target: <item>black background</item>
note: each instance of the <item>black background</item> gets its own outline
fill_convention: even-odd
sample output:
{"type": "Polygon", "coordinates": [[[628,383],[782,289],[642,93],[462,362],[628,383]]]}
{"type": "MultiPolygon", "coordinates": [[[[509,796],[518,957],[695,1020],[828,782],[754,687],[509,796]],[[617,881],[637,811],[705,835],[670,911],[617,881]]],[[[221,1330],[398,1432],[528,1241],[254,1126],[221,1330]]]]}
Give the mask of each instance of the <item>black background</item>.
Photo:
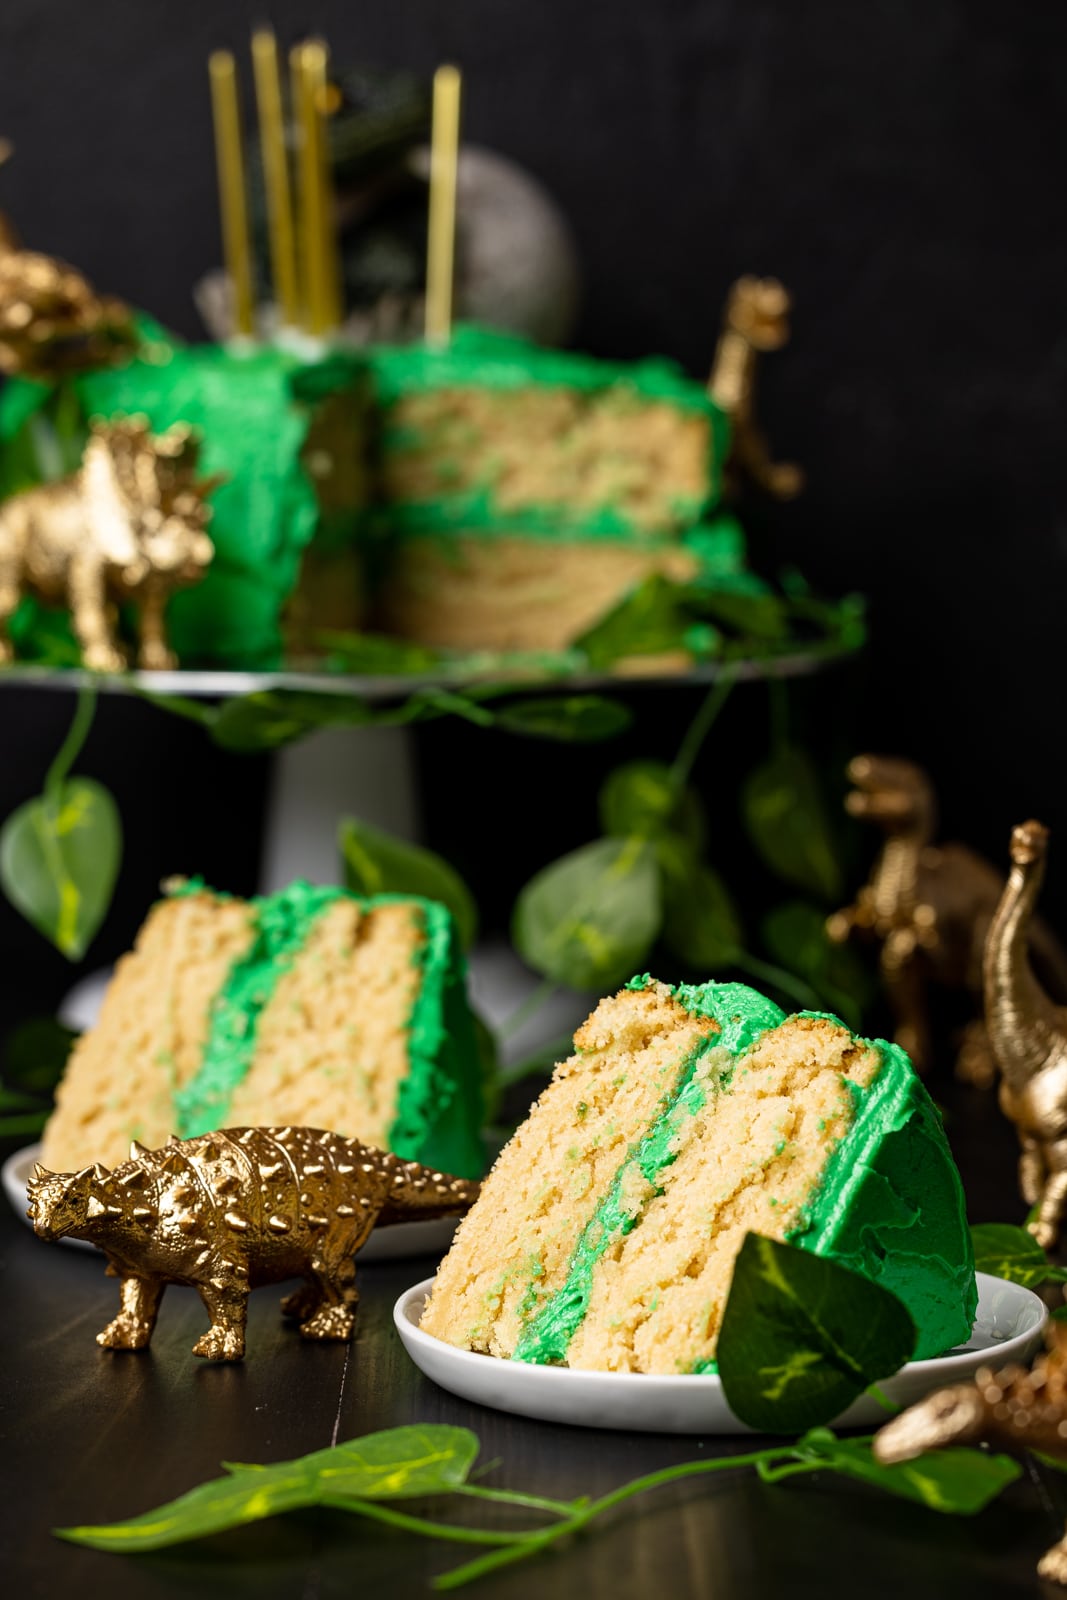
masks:
{"type": "MultiPolygon", "coordinates": [[[[466,135],[522,162],[548,185],[568,216],[582,253],[587,290],[578,341],[600,355],[668,354],[704,374],[728,283],[744,270],[778,274],[795,293],[794,341],[764,366],[762,410],[776,450],[806,464],[809,492],[792,507],[761,509],[754,519],[755,560],[768,571],[791,559],[825,591],[869,594],[873,637],[868,664],[825,686],[824,709],[843,744],[905,752],[930,766],[941,792],[945,831],[1003,860],[1009,825],[1032,812],[1059,827],[1065,523],[1062,485],[1067,234],[1063,187],[1067,11],[1050,1],[1002,7],[978,0],[808,0],[545,0],[521,7],[501,0],[400,0],[369,6],[321,2],[268,8],[284,42],[314,28],[328,35],[336,59],[425,68],[452,57],[466,70],[466,135]]],[[[102,288],[129,298],[184,334],[198,333],[189,285],[219,257],[206,72],[208,50],[226,44],[242,52],[263,5],[7,0],[0,17],[3,128],[18,150],[0,176],[0,201],[31,245],[72,259],[102,288]]],[[[196,868],[235,890],[253,887],[264,764],[212,754],[197,733],[147,709],[113,702],[104,707],[82,765],[117,791],[130,840],[118,906],[90,956],[95,964],[127,943],[160,874],[196,868]]],[[[478,876],[508,877],[486,829],[522,839],[521,862],[593,834],[592,779],[613,756],[524,751],[517,783],[506,740],[464,732],[460,748],[438,729],[419,738],[430,839],[478,876]],[[535,814],[540,850],[524,839],[535,814]],[[464,829],[465,800],[479,825],[464,829]]],[[[0,700],[0,814],[36,790],[71,707],[64,696],[5,689],[0,700]]],[[[50,1004],[70,972],[0,906],[0,957],[21,1005],[50,1004]]],[[[639,726],[629,749],[669,753],[693,699],[638,696],[639,726]]],[[[723,731],[741,743],[764,712],[754,689],[737,698],[723,731]]],[[[1046,906],[1067,927],[1067,867],[1056,858],[1046,906]]],[[[704,763],[703,780],[726,815],[722,766],[704,763]]]]}

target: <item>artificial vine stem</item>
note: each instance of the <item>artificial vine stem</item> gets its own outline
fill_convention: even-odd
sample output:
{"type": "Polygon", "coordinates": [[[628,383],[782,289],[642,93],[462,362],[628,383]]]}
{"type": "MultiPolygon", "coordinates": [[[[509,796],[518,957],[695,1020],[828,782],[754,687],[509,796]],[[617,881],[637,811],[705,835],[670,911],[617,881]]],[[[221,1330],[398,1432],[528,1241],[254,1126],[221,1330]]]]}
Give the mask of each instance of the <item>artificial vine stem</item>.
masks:
{"type": "Polygon", "coordinates": [[[736,673],[725,668],[709,691],[688,728],[670,771],[670,781],[676,793],[680,793],[689,779],[690,773],[705,739],[718,716],[737,680],[736,673]]]}
{"type": "Polygon", "coordinates": [[[95,715],[97,692],[95,686],[83,685],[79,689],[75,713],[69,729],[45,776],[43,790],[45,800],[52,806],[56,804],[62,786],[88,735],[95,715]]]}

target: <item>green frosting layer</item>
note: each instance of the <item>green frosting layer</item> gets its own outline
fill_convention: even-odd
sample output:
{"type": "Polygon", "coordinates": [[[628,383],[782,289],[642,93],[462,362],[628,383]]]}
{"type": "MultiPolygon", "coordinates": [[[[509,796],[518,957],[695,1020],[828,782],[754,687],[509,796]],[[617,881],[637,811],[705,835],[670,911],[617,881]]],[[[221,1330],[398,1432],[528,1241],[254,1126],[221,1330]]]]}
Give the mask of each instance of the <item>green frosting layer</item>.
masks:
{"type": "MultiPolygon", "coordinates": [[[[200,1069],[176,1096],[179,1133],[187,1138],[224,1124],[233,1093],[253,1065],[258,1020],[281,978],[301,951],[316,920],[339,899],[352,899],[368,910],[377,905],[404,903],[417,908],[427,936],[418,956],[420,979],[408,1025],[409,1072],[399,1089],[396,1116],[389,1134],[390,1148],[400,1155],[464,1176],[478,1176],[485,1166],[479,1133],[482,1117],[482,1093],[472,1019],[466,1000],[463,961],[451,916],[444,905],[409,896],[357,897],[342,889],[297,882],[277,894],[248,902],[257,927],[250,949],[235,961],[213,1004],[210,1028],[200,1069]]],[[[195,893],[204,886],[196,879],[181,886],[178,893],[195,893]]]]}
{"type": "MultiPolygon", "coordinates": [[[[919,1330],[915,1358],[939,1354],[969,1337],[977,1302],[973,1257],[961,1184],[936,1110],[900,1047],[878,1040],[861,1042],[881,1051],[883,1067],[869,1088],[848,1084],[856,1105],[850,1129],[829,1156],[820,1181],[787,1241],[881,1282],[906,1304],[919,1330]]],[[[530,1298],[530,1316],[512,1358],[534,1363],[560,1363],[588,1307],[596,1264],[612,1244],[639,1224],[644,1209],[632,1202],[637,1174],[650,1185],[675,1158],[680,1124],[705,1104],[709,1091],[727,1090],[735,1061],[786,1017],[774,1003],[746,985],[713,983],[675,986],[670,992],[690,1013],[716,1020],[721,1032],[700,1044],[685,1064],[670,1103],[620,1165],[611,1188],[578,1239],[564,1286],[538,1307],[535,1289],[530,1298]],[[721,1065],[708,1058],[722,1052],[721,1065]]],[[[629,989],[642,990],[654,981],[647,973],[630,980],[629,989]]],[[[824,1017],[843,1028],[839,1019],[824,1013],[800,1013],[824,1017]]]]}

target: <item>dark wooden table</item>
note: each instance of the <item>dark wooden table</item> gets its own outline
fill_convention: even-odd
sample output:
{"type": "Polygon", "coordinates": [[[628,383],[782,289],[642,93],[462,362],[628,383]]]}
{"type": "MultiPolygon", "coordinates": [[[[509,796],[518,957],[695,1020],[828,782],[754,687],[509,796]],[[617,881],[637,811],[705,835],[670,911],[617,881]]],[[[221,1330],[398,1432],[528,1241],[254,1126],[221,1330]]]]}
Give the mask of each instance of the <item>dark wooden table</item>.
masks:
{"type": "MultiPolygon", "coordinates": [[[[392,1304],[404,1287],[433,1272],[432,1260],[364,1267],[358,1336],[352,1348],[308,1346],[281,1324],[274,1290],[253,1295],[247,1360],[238,1366],[206,1366],[189,1353],[206,1319],[192,1291],[169,1290],[150,1353],[116,1355],[98,1348],[93,1335],[113,1316],[117,1289],[95,1254],[42,1244],[0,1203],[0,1484],[0,1592],[6,1597],[214,1597],[298,1600],[426,1594],[430,1577],[478,1552],[469,1547],[437,1543],[333,1512],[293,1514],[155,1555],[121,1558],[71,1546],[51,1538],[52,1526],[115,1520],[149,1509],[216,1474],[220,1460],[275,1462],[401,1422],[450,1422],[471,1427],[482,1440],[483,1459],[500,1458],[490,1483],[558,1497],[600,1494],[629,1478],[674,1463],[737,1450],[736,1439],[603,1432],[543,1424],[480,1408],[440,1391],[411,1365],[391,1325],[392,1304]]],[[[471,1596],[542,1600],[547,1590],[588,1600],[644,1600],[645,1596],[762,1597],[792,1593],[917,1599],[1048,1594],[1033,1574],[1036,1558],[1060,1534],[1067,1509],[1067,1477],[1030,1465],[1021,1481],[977,1520],[946,1517],[823,1474],[768,1487],[743,1471],[671,1485],[633,1502],[570,1545],[470,1587],[471,1596]]],[[[975,1220],[1018,1219],[1011,1137],[988,1098],[945,1089],[953,1137],[975,1220]]]]}

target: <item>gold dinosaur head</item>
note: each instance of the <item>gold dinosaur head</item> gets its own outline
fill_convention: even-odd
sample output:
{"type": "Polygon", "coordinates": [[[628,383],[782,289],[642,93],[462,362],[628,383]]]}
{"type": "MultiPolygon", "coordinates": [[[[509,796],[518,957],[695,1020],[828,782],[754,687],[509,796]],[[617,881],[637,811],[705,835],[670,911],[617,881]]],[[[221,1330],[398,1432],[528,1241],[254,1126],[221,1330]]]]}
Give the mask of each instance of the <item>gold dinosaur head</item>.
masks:
{"type": "Polygon", "coordinates": [[[181,422],[158,434],[151,433],[147,417],[140,416],[93,419],[91,447],[108,457],[108,472],[124,505],[134,545],[122,562],[123,581],[132,590],[151,577],[164,579],[168,587],[197,581],[214,556],[214,545],[204,531],[213,513],[206,496],[223,481],[220,477],[196,478],[201,442],[191,427],[181,422]]]}
{"type": "MultiPolygon", "coordinates": [[[[76,1173],[56,1174],[36,1164],[27,1187],[28,1207],[27,1214],[38,1237],[48,1240],[58,1239],[69,1233],[79,1232],[94,1215],[94,1184],[105,1181],[109,1174],[102,1166],[87,1167],[76,1173]]],[[[97,1215],[104,1209],[98,1204],[97,1215]]]]}
{"type": "Polygon", "coordinates": [[[779,349],[787,343],[789,336],[788,314],[791,307],[791,297],[781,282],[773,278],[757,278],[748,274],[737,280],[731,288],[726,307],[726,323],[741,335],[758,351],[771,351],[779,349]]]}
{"type": "Polygon", "coordinates": [[[1024,867],[1043,860],[1047,852],[1049,837],[1049,829],[1037,820],[1032,819],[1014,827],[1011,837],[1010,853],[1013,864],[1024,867]]]}
{"type": "Polygon", "coordinates": [[[933,789],[929,779],[920,767],[906,759],[866,753],[857,756],[847,765],[847,775],[854,787],[846,797],[845,806],[849,814],[860,819],[879,822],[887,831],[905,830],[921,823],[932,826],[934,807],[933,789]]]}

